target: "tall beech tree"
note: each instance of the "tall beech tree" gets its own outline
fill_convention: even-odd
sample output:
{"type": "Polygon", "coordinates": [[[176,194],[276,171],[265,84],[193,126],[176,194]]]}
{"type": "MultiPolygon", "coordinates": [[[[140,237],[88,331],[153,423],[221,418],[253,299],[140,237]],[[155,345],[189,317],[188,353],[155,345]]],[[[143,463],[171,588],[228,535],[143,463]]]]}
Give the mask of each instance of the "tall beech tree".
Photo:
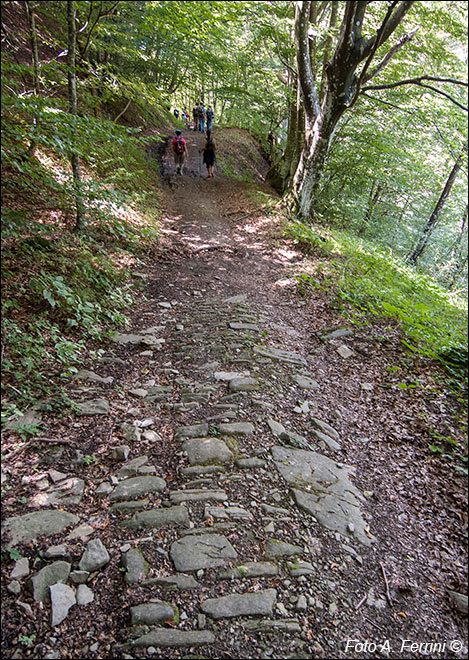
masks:
{"type": "Polygon", "coordinates": [[[452,188],[456,180],[457,175],[464,162],[464,157],[467,149],[465,148],[458,157],[447,179],[443,189],[435,206],[430,216],[414,249],[408,256],[406,260],[412,265],[416,265],[417,262],[426,248],[432,233],[439,221],[444,207],[450,194],[452,188]]]}
{"type": "MultiPolygon", "coordinates": [[[[78,113],[78,105],[76,79],[76,9],[74,0],[67,0],[68,49],[67,59],[68,69],[68,81],[69,111],[71,115],[77,117],[78,113]]],[[[75,196],[76,212],[76,220],[75,229],[78,231],[83,229],[85,224],[85,212],[82,193],[82,181],[79,156],[76,150],[72,149],[70,156],[73,178],[75,196]]]]}
{"type": "Polygon", "coordinates": [[[316,81],[312,57],[316,39],[309,34],[311,21],[315,16],[317,3],[310,1],[296,2],[295,35],[298,74],[303,95],[305,114],[305,142],[288,198],[295,211],[306,221],[310,218],[313,203],[319,184],[334,132],[339,121],[345,112],[353,107],[357,100],[362,86],[386,66],[390,59],[410,37],[403,38],[391,48],[374,70],[369,70],[378,50],[390,37],[402,21],[415,0],[388,2],[385,15],[372,38],[362,37],[363,24],[371,2],[345,1],[345,9],[334,52],[325,67],[325,80],[321,90],[322,98],[316,81]],[[360,72],[356,73],[360,63],[364,63],[360,72]]]}

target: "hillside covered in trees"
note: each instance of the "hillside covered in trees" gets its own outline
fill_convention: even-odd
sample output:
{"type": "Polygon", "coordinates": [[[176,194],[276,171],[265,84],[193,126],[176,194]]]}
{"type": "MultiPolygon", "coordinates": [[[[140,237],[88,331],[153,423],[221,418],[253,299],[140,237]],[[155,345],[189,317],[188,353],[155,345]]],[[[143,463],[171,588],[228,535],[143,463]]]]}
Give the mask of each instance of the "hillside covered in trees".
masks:
{"type": "Polygon", "coordinates": [[[412,657],[466,657],[467,597],[467,153],[467,5],[461,2],[79,1],[2,1],[2,463],[3,653],[7,658],[272,657],[410,657],[401,640],[435,645],[412,650],[412,657]],[[208,178],[202,154],[206,141],[194,120],[194,108],[201,104],[214,110],[215,176],[208,178]],[[181,177],[176,170],[172,142],[178,128],[188,147],[181,177]]]}

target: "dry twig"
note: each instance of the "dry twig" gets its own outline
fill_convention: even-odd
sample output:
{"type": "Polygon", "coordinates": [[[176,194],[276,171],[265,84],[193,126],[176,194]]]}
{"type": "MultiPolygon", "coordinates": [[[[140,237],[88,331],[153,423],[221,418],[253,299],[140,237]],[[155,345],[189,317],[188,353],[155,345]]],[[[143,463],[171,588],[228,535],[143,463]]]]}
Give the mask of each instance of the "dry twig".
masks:
{"type": "Polygon", "coordinates": [[[389,589],[389,585],[385,571],[384,567],[382,563],[380,563],[380,567],[382,572],[385,583],[386,591],[386,597],[390,606],[391,606],[392,608],[393,604],[389,589]]]}

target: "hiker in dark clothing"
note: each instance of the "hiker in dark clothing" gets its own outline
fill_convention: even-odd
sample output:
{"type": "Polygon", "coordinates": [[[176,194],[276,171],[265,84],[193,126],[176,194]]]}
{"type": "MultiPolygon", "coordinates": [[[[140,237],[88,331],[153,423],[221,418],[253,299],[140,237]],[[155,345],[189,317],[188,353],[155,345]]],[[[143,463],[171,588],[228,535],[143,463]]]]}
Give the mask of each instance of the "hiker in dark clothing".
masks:
{"type": "Polygon", "coordinates": [[[208,172],[208,178],[214,177],[214,167],[215,159],[216,145],[215,141],[211,136],[211,131],[207,129],[206,137],[206,141],[203,149],[198,152],[203,154],[203,163],[206,164],[208,172]]]}
{"type": "Polygon", "coordinates": [[[195,105],[193,108],[192,115],[193,113],[194,129],[192,130],[197,131],[199,127],[199,109],[198,105],[195,105]]]}
{"type": "Polygon", "coordinates": [[[213,119],[214,115],[214,112],[210,105],[209,105],[206,111],[207,130],[211,130],[212,128],[213,119]]]}

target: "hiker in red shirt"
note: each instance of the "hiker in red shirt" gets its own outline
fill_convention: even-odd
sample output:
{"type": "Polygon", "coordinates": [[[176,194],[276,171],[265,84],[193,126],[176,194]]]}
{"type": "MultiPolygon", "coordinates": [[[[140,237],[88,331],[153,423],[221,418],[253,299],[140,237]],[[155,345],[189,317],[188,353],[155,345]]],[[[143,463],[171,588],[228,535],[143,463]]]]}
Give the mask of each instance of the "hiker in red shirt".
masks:
{"type": "Polygon", "coordinates": [[[177,174],[182,175],[184,164],[185,157],[189,155],[188,152],[186,142],[181,136],[183,132],[179,129],[175,130],[176,137],[172,141],[172,145],[174,156],[175,165],[177,174]]]}

